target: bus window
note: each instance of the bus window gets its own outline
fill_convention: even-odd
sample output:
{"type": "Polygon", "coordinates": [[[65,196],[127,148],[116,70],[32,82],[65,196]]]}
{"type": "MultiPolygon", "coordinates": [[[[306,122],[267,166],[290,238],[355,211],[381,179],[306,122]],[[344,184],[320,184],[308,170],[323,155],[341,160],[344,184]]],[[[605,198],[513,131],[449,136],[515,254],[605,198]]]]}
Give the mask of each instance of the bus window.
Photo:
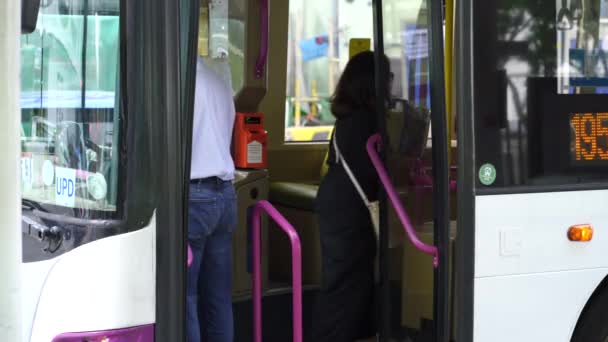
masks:
{"type": "Polygon", "coordinates": [[[116,211],[118,160],[118,133],[119,114],[117,100],[119,53],[119,0],[93,1],[42,1],[35,32],[21,36],[21,43],[22,171],[22,193],[23,199],[48,207],[62,207],[109,212],[116,211]]]}
{"type": "MultiPolygon", "coordinates": [[[[319,1],[312,6],[310,1],[297,0],[289,2],[289,30],[285,126],[285,140],[294,142],[328,140],[334,120],[330,110],[330,99],[339,76],[349,57],[349,43],[352,38],[369,38],[373,37],[371,2],[361,1],[319,1]]],[[[425,110],[430,109],[430,90],[428,50],[428,31],[426,15],[425,2],[417,1],[386,1],[384,30],[385,52],[390,61],[394,77],[391,95],[397,99],[405,100],[414,108],[425,110]]],[[[403,115],[403,101],[396,101],[393,111],[403,115]]]]}
{"type": "Polygon", "coordinates": [[[603,0],[584,0],[564,7],[562,1],[552,1],[553,10],[547,10],[546,4],[538,2],[487,1],[479,5],[479,11],[485,14],[479,18],[487,29],[479,34],[475,44],[484,48],[476,49],[475,62],[475,84],[492,84],[496,86],[475,87],[475,134],[477,185],[481,191],[488,190],[495,192],[502,188],[521,187],[571,186],[605,181],[608,176],[608,119],[608,97],[604,95],[608,85],[608,69],[606,65],[606,43],[608,39],[608,7],[603,0]]]}
{"type": "Polygon", "coordinates": [[[330,110],[330,99],[340,75],[349,58],[349,43],[352,38],[372,38],[373,34],[371,1],[362,1],[291,0],[289,4],[289,20],[285,126],[285,142],[318,141],[329,140],[334,120],[330,110]]]}

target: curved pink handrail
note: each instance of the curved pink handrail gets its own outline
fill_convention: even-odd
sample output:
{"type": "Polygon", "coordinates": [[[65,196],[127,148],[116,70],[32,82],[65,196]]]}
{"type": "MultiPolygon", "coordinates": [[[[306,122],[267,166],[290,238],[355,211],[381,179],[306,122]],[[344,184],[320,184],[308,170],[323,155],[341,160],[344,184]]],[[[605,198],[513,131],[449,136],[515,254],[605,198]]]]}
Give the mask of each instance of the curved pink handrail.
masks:
{"type": "Polygon", "coordinates": [[[377,152],[377,148],[380,148],[382,143],[381,137],[378,133],[369,138],[366,146],[368,154],[377,172],[390,200],[405,230],[406,234],[413,245],[422,252],[433,256],[433,264],[436,269],[439,265],[438,254],[438,250],[436,246],[426,244],[419,239],[411,223],[411,221],[407,213],[401,203],[397,193],[377,152]]]}
{"type": "Polygon", "coordinates": [[[191,248],[189,244],[187,244],[187,266],[190,267],[192,263],[193,259],[193,256],[191,248]]]}
{"type": "Polygon", "coordinates": [[[292,254],[292,275],[293,297],[293,342],[302,342],[302,287],[301,264],[301,248],[300,239],[294,227],[267,201],[262,201],[257,202],[253,209],[252,221],[253,237],[253,304],[254,326],[254,342],[262,342],[262,311],[261,307],[262,295],[261,270],[261,229],[260,224],[262,211],[265,211],[279,226],[288,236],[291,242],[292,254]]]}
{"type": "Polygon", "coordinates": [[[147,325],[143,326],[139,326],[121,329],[101,331],[69,333],[64,333],[53,338],[52,342],[70,342],[93,341],[102,341],[131,342],[135,341],[140,342],[154,342],[154,325],[147,325]]]}
{"type": "Polygon", "coordinates": [[[268,0],[260,0],[261,33],[262,35],[261,37],[260,48],[257,60],[256,59],[255,76],[258,79],[262,78],[267,60],[268,49],[269,33],[269,19],[268,4],[268,0]]]}

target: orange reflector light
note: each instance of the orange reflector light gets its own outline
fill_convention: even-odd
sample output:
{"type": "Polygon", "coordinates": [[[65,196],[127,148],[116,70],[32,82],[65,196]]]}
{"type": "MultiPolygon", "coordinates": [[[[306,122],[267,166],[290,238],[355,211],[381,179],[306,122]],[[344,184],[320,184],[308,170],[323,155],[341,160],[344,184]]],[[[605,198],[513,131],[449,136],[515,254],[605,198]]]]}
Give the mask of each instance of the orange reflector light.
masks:
{"type": "Polygon", "coordinates": [[[587,242],[591,240],[593,236],[593,228],[588,224],[581,225],[575,225],[570,227],[568,231],[568,238],[570,241],[574,241],[587,242]]]}

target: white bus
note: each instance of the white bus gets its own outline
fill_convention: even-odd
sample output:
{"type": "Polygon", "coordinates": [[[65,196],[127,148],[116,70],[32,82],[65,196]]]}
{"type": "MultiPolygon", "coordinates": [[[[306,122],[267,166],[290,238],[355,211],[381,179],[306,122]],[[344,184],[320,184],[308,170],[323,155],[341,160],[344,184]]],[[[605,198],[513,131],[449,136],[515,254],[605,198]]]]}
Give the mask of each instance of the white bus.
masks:
{"type": "MultiPolygon", "coordinates": [[[[267,199],[297,228],[302,244],[302,268],[304,341],[313,321],[314,299],[321,282],[319,237],[313,203],[329,143],[286,141],[285,76],[293,45],[288,30],[290,1],[228,0],[226,13],[202,0],[22,0],[21,7],[6,2],[0,6],[0,117],[1,174],[0,214],[7,218],[0,226],[1,265],[9,285],[1,284],[0,340],[27,342],[118,341],[184,341],[187,207],[195,60],[200,54],[233,86],[237,112],[263,112],[268,137],[266,169],[239,169],[236,183],[240,222],[233,242],[235,335],[237,341],[252,340],[250,206],[267,199]]],[[[369,315],[378,322],[379,341],[501,342],[506,341],[604,341],[608,339],[608,263],[605,259],[608,191],[608,2],[597,0],[532,1],[332,0],[330,15],[369,13],[370,37],[374,51],[388,55],[395,78],[392,96],[415,107],[430,107],[432,132],[422,155],[400,150],[409,113],[399,106],[378,109],[379,132],[385,140],[383,160],[420,241],[435,245],[439,253],[437,268],[406,239],[389,245],[389,233],[402,228],[382,191],[380,261],[377,309],[369,315]]],[[[261,270],[264,295],[264,341],[289,341],[292,337],[289,243],[273,224],[263,220],[261,270]]],[[[341,31],[329,36],[328,61],[337,58],[348,42],[341,31]]],[[[302,68],[321,69],[325,56],[302,68]]]]}

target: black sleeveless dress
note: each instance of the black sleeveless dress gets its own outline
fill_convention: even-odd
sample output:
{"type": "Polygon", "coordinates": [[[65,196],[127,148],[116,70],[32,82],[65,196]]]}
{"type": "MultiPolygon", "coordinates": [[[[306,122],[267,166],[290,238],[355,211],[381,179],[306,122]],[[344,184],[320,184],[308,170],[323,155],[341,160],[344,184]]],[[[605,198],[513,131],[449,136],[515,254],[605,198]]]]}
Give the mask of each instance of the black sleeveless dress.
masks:
{"type": "MultiPolygon", "coordinates": [[[[316,211],[319,223],[322,255],[322,281],[311,341],[351,342],[357,339],[374,336],[376,331],[374,296],[374,261],[376,250],[376,243],[370,215],[361,198],[341,164],[336,163],[332,137],[328,159],[329,169],[320,186],[316,201],[316,211]]],[[[339,149],[370,201],[376,201],[379,183],[379,179],[366,151],[366,144],[369,137],[376,133],[376,118],[374,114],[366,113],[354,113],[350,116],[336,120],[334,131],[339,149]]]]}

